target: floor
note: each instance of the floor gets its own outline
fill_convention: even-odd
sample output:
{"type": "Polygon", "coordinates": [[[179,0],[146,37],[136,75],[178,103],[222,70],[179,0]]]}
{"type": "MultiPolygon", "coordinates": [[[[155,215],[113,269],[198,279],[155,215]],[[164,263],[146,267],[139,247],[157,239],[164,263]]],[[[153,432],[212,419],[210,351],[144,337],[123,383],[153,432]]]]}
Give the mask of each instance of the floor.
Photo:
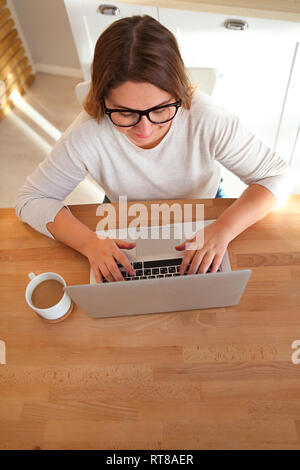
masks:
{"type": "MultiPolygon", "coordinates": [[[[81,79],[62,76],[38,73],[34,83],[23,97],[16,98],[16,105],[0,123],[0,208],[14,207],[17,193],[25,181],[27,175],[31,174],[41,161],[47,156],[62,133],[81,111],[81,107],[76,98],[74,90],[76,85],[81,79]]],[[[65,199],[66,204],[97,203],[102,202],[104,195],[103,191],[92,178],[88,177],[65,199]]]]}

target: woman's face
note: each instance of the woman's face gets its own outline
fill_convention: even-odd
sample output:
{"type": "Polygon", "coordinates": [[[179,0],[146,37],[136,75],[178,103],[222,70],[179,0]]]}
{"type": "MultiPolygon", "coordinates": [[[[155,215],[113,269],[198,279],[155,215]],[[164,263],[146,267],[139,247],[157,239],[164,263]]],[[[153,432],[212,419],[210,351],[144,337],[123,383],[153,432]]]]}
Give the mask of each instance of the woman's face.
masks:
{"type": "MultiPolygon", "coordinates": [[[[105,100],[106,107],[111,109],[128,108],[142,111],[157,106],[172,103],[177,100],[167,92],[147,82],[139,83],[128,81],[116,88],[111,90],[105,100]]],[[[139,147],[147,149],[155,147],[161,141],[168,131],[171,125],[172,121],[162,124],[153,124],[148,120],[147,116],[142,116],[140,122],[134,126],[130,127],[121,127],[115,126],[119,131],[127,136],[129,140],[139,147]]]]}

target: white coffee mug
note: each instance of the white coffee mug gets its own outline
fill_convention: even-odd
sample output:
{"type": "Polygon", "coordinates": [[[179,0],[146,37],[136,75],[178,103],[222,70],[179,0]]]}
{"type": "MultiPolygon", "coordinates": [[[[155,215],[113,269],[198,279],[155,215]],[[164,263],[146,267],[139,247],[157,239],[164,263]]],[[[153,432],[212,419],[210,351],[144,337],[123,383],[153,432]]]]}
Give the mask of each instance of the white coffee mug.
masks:
{"type": "Polygon", "coordinates": [[[63,296],[59,302],[51,307],[42,309],[43,308],[38,308],[33,305],[31,300],[32,294],[37,285],[44,281],[53,279],[59,281],[66,288],[66,283],[64,279],[58,274],[53,272],[48,272],[36,275],[32,272],[27,275],[31,280],[26,288],[25,294],[25,298],[28,305],[37,313],[42,317],[48,320],[56,320],[64,316],[69,310],[71,306],[71,299],[65,291],[63,296]]]}

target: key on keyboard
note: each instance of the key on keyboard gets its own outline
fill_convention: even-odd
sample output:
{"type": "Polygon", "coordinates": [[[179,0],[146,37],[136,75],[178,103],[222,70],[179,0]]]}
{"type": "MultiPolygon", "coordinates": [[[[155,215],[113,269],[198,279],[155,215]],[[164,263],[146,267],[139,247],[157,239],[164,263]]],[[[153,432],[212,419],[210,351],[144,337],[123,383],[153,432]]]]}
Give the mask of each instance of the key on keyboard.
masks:
{"type": "MultiPolygon", "coordinates": [[[[177,258],[175,259],[167,259],[150,261],[138,262],[133,262],[132,265],[135,270],[135,275],[130,276],[122,265],[118,262],[117,264],[123,276],[125,281],[159,278],[180,276],[179,269],[182,262],[182,258],[177,258]]],[[[190,265],[188,265],[184,274],[186,276],[190,265]]],[[[104,277],[102,282],[108,282],[104,277]]],[[[207,272],[208,274],[211,269],[211,265],[207,272]]],[[[220,272],[220,267],[217,271],[220,272]]]]}

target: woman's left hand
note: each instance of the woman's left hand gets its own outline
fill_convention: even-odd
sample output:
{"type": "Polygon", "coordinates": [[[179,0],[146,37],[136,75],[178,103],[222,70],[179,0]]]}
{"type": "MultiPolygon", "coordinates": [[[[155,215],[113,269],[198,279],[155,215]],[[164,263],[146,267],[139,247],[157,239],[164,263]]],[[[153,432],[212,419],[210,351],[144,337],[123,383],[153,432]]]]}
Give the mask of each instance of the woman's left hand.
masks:
{"type": "Polygon", "coordinates": [[[204,233],[196,232],[192,238],[187,240],[180,245],[175,246],[175,248],[180,251],[187,249],[180,267],[180,274],[184,274],[189,264],[191,264],[186,274],[206,273],[209,267],[212,265],[210,273],[217,272],[225,253],[227,247],[232,238],[226,229],[216,221],[203,228],[204,233]],[[203,244],[199,245],[199,240],[203,240],[203,244]],[[193,243],[194,246],[190,245],[189,249],[188,243],[193,243]],[[190,249],[191,248],[197,248],[195,249],[190,249]]]}

